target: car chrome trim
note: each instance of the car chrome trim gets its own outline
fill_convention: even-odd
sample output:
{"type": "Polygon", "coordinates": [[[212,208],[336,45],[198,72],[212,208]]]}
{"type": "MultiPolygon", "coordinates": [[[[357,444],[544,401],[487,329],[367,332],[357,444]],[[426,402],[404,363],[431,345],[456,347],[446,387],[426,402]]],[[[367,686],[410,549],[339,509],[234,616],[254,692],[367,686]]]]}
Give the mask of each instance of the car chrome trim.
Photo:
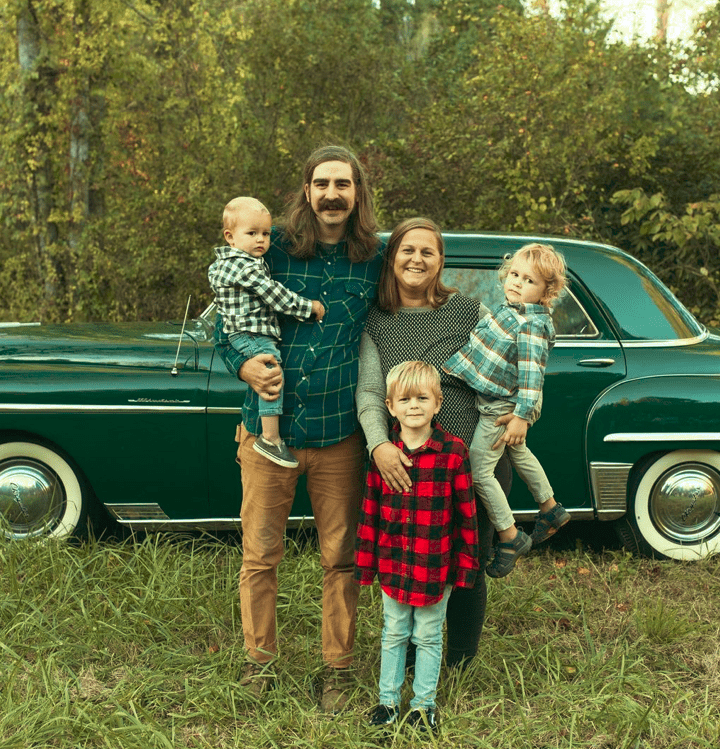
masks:
{"type": "MultiPolygon", "coordinates": [[[[595,512],[593,509],[583,508],[573,508],[569,506],[565,508],[571,515],[573,520],[595,520],[595,512]]],[[[538,513],[537,508],[533,510],[513,510],[513,515],[517,520],[525,522],[534,521],[538,513]]]]}
{"type": "Polygon", "coordinates": [[[703,333],[691,338],[656,340],[622,340],[622,346],[625,348],[646,348],[669,347],[673,347],[693,345],[703,341],[708,337],[709,333],[706,329],[703,333]]]}
{"type": "Polygon", "coordinates": [[[629,474],[632,468],[632,464],[603,462],[590,462],[590,468],[591,488],[599,518],[605,520],[616,519],[623,516],[627,510],[627,486],[629,474]]]}
{"type": "Polygon", "coordinates": [[[236,415],[241,414],[243,408],[239,407],[207,407],[207,414],[229,414],[236,415]]]}
{"type": "MultiPolygon", "coordinates": [[[[166,517],[155,517],[143,516],[144,510],[152,505],[105,505],[122,525],[133,529],[150,531],[173,530],[231,530],[242,528],[241,517],[222,518],[172,519],[166,517]],[[127,508],[122,516],[117,515],[114,508],[123,507],[127,508]],[[138,509],[134,512],[133,507],[138,509]],[[136,513],[136,517],[131,516],[136,513]]],[[[310,516],[290,516],[285,527],[298,528],[303,526],[314,527],[314,518],[310,516]]],[[[568,507],[567,509],[575,520],[592,520],[596,517],[594,510],[586,508],[574,508],[568,507]]],[[[517,519],[523,521],[533,521],[537,514],[537,509],[513,512],[517,519]]]]}
{"type": "Polygon", "coordinates": [[[586,340],[567,336],[569,337],[557,337],[555,344],[555,348],[588,348],[621,349],[620,344],[615,340],[602,339],[586,340]]]}
{"type": "Polygon", "coordinates": [[[595,359],[584,359],[577,362],[577,365],[580,366],[592,368],[603,368],[611,366],[615,364],[616,360],[612,358],[597,358],[595,359]]]}
{"type": "Polygon", "coordinates": [[[678,442],[676,441],[693,442],[720,441],[720,432],[659,432],[655,433],[615,433],[606,435],[602,441],[612,443],[639,442],[678,442]]]}
{"type": "Polygon", "coordinates": [[[705,340],[709,334],[707,332],[695,337],[682,339],[644,340],[626,340],[622,339],[620,343],[614,340],[601,339],[587,340],[577,336],[558,336],[555,343],[555,347],[560,348],[573,348],[577,347],[588,348],[594,347],[613,348],[649,348],[674,347],[694,345],[705,340]]]}
{"type": "Polygon", "coordinates": [[[148,503],[136,504],[126,503],[124,504],[105,504],[106,509],[120,522],[128,521],[153,520],[168,520],[170,519],[158,503],[148,503]]]}
{"type": "MultiPolygon", "coordinates": [[[[205,407],[199,406],[135,405],[91,405],[69,404],[15,404],[0,403],[0,413],[20,413],[24,412],[43,413],[95,413],[99,414],[156,412],[165,413],[205,413],[205,407]]],[[[188,403],[191,401],[178,401],[178,403],[188,403]]]]}
{"type": "MultiPolygon", "coordinates": [[[[195,518],[185,519],[155,518],[144,517],[132,518],[128,515],[121,518],[116,516],[119,523],[134,530],[161,531],[174,531],[211,530],[216,531],[231,530],[239,530],[242,526],[241,517],[217,518],[195,518]]],[[[287,528],[314,527],[314,518],[310,516],[290,516],[286,524],[287,528]]],[[[104,505],[110,510],[119,505],[104,505]]],[[[146,507],[149,505],[134,505],[139,508],[146,507]]]]}

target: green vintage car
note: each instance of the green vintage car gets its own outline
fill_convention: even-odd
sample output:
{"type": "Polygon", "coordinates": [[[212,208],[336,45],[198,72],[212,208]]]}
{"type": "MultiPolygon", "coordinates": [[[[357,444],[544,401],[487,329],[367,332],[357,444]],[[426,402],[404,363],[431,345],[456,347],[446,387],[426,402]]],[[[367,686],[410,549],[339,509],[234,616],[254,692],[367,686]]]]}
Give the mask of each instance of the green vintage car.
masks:
{"type": "MultiPolygon", "coordinates": [[[[549,241],[566,256],[571,284],[554,311],[557,336],[545,379],[543,416],[528,434],[528,443],[544,466],[559,499],[577,519],[613,522],[624,546],[638,553],[694,560],[720,551],[720,338],[703,327],[647,268],[617,248],[569,239],[448,232],[445,282],[490,305],[501,298],[496,271],[503,256],[529,241],[549,241]]],[[[211,343],[215,314],[211,306],[197,320],[169,323],[42,325],[0,324],[0,532],[10,539],[38,536],[61,538],[84,531],[89,520],[106,514],[125,526],[141,529],[237,529],[241,495],[234,436],[246,387],[227,372],[211,343]]],[[[523,483],[516,480],[510,499],[518,520],[530,519],[537,510],[523,483]]],[[[301,480],[291,520],[310,519],[312,512],[301,480]]]]}

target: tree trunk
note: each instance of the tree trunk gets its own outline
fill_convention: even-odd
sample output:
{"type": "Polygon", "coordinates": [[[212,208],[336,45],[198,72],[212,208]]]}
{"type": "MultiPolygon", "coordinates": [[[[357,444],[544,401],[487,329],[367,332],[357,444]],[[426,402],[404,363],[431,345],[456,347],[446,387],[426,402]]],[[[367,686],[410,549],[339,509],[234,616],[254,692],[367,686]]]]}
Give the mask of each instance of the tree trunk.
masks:
{"type": "MultiPolygon", "coordinates": [[[[100,185],[103,163],[102,154],[104,149],[100,135],[102,121],[105,111],[105,100],[103,95],[97,92],[97,75],[89,74],[86,79],[78,83],[79,87],[75,98],[70,131],[70,149],[69,160],[71,197],[70,202],[71,219],[69,242],[72,249],[79,249],[81,237],[91,217],[102,215],[104,207],[104,196],[100,185]]],[[[90,9],[87,0],[76,5],[75,32],[78,36],[93,37],[93,31],[90,9]]]]}
{"type": "Polygon", "coordinates": [[[35,246],[35,268],[41,293],[38,313],[42,319],[57,303],[63,279],[62,269],[53,256],[53,248],[58,238],[58,226],[51,218],[54,207],[54,177],[51,153],[47,144],[51,142],[49,120],[52,110],[52,103],[56,88],[57,71],[42,53],[42,42],[41,31],[32,1],[28,0],[21,5],[17,23],[18,57],[24,80],[24,93],[27,127],[26,146],[29,157],[27,168],[27,181],[29,193],[31,232],[35,246]]]}
{"type": "Polygon", "coordinates": [[[667,41],[669,15],[671,3],[671,0],[656,0],[656,4],[655,8],[656,14],[656,39],[662,43],[666,43],[667,41]]]}

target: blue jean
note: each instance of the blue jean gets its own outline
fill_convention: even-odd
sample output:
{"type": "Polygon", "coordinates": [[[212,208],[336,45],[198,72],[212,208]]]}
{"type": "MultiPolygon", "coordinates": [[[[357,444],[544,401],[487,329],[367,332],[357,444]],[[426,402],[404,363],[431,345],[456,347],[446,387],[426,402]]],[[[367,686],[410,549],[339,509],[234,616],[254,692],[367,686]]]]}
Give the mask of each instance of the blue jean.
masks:
{"type": "Polygon", "coordinates": [[[452,587],[448,584],[440,601],[433,605],[420,607],[399,603],[382,591],[384,622],[382,634],[382,651],[379,687],[379,703],[391,707],[400,705],[401,690],[405,677],[405,665],[408,642],[412,641],[416,646],[415,673],[413,683],[413,697],[410,703],[410,709],[435,707],[435,698],[441,665],[443,639],[442,628],[452,587]]]}
{"type": "MultiPolygon", "coordinates": [[[[279,366],[281,362],[280,352],[274,339],[264,335],[246,332],[236,332],[228,334],[228,339],[232,347],[241,354],[249,358],[262,354],[270,354],[274,355],[279,366]]],[[[283,414],[283,390],[281,386],[278,399],[271,402],[258,397],[258,411],[260,417],[277,416],[283,414]]]]}

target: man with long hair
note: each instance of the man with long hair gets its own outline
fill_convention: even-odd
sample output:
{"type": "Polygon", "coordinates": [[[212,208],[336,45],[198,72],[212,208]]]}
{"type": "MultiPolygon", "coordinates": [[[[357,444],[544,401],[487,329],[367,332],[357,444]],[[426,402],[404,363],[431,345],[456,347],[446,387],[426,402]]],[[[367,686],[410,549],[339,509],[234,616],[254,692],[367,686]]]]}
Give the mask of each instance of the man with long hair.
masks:
{"type": "Polygon", "coordinates": [[[354,406],[360,336],[375,293],[381,262],[372,198],[364,170],[355,155],[345,148],[330,145],[313,151],[305,165],[302,185],[289,206],[283,227],[272,229],[270,248],[265,257],[273,278],[294,292],[321,302],[327,311],[323,320],[302,321],[282,315],[280,353],[285,364],[282,371],[270,353],[245,359],[229,345],[221,326],[216,326],[215,345],[230,371],[250,385],[243,407],[237,459],[242,469],[243,562],[239,582],[242,621],[248,660],[240,683],[258,698],[274,684],[278,659],[276,610],[277,592],[277,568],[283,555],[285,526],[290,513],[299,476],[305,473],[319,539],[323,579],[322,654],[328,668],[321,703],[324,710],[336,714],[344,705],[354,684],[351,668],[359,588],[353,579],[354,545],[361,494],[364,451],[354,406]],[[276,399],[284,373],[284,407],[279,432],[300,464],[295,468],[278,467],[258,455],[251,446],[261,430],[257,398],[276,399]]]}

